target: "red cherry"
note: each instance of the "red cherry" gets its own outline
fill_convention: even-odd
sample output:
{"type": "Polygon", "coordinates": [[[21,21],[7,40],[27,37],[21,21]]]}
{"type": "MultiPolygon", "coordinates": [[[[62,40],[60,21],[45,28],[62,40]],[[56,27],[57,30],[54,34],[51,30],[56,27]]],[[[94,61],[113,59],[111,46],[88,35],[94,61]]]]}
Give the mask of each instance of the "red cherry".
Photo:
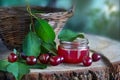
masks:
{"type": "Polygon", "coordinates": [[[12,62],[16,62],[18,58],[16,54],[12,53],[10,53],[10,55],[8,57],[8,61],[14,63],[12,62]]]}
{"type": "Polygon", "coordinates": [[[39,59],[40,62],[44,64],[47,64],[49,62],[49,58],[50,58],[49,54],[41,54],[38,59],[39,59]]]}
{"type": "Polygon", "coordinates": [[[50,57],[50,64],[53,66],[59,65],[61,62],[61,58],[58,56],[54,56],[50,57]]]}
{"type": "Polygon", "coordinates": [[[83,60],[83,65],[86,66],[90,66],[92,63],[92,59],[89,57],[84,57],[83,60]]]}
{"type": "Polygon", "coordinates": [[[101,59],[101,56],[97,53],[93,53],[92,55],[92,59],[93,61],[97,61],[101,59]]]}
{"type": "Polygon", "coordinates": [[[29,65],[33,65],[37,63],[37,59],[33,56],[28,56],[26,59],[26,63],[29,65]]]}
{"type": "Polygon", "coordinates": [[[63,63],[64,61],[64,57],[62,56],[57,56],[60,57],[60,62],[63,63]]]}
{"type": "Polygon", "coordinates": [[[21,58],[25,60],[27,60],[25,59],[29,56],[27,56],[23,53],[21,53],[21,58]]]}

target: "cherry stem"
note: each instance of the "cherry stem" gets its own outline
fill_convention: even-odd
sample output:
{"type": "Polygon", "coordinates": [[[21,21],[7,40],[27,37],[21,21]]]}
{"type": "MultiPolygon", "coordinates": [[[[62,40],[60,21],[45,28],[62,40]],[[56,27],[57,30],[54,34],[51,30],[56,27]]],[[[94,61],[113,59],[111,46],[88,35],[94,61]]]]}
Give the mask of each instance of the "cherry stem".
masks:
{"type": "Polygon", "coordinates": [[[32,24],[31,22],[29,29],[30,27],[30,31],[32,31],[32,24]]]}
{"type": "Polygon", "coordinates": [[[31,11],[30,5],[28,0],[26,0],[27,6],[27,10],[30,15],[37,19],[38,19],[38,17],[34,15],[31,11]]]}
{"type": "MultiPolygon", "coordinates": [[[[26,0],[27,6],[27,10],[29,14],[31,19],[30,30],[31,32],[32,30],[32,26],[34,26],[33,20],[32,16],[33,17],[38,20],[38,17],[34,15],[31,11],[30,5],[28,0],[26,0]]],[[[33,29],[34,31],[34,28],[33,29]]]]}

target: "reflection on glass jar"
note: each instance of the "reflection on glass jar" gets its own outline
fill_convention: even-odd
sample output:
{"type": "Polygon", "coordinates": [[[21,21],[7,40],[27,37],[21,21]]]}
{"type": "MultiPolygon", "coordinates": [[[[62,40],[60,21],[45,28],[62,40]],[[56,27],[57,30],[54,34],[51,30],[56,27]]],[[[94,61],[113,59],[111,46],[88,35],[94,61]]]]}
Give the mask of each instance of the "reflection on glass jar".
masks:
{"type": "Polygon", "coordinates": [[[60,41],[60,45],[58,47],[58,55],[65,57],[64,58],[64,62],[66,63],[70,63],[74,64],[81,63],[83,59],[83,57],[88,56],[89,56],[89,51],[88,40],[86,38],[82,39],[83,38],[79,38],[71,42],[65,41],[60,41]]]}

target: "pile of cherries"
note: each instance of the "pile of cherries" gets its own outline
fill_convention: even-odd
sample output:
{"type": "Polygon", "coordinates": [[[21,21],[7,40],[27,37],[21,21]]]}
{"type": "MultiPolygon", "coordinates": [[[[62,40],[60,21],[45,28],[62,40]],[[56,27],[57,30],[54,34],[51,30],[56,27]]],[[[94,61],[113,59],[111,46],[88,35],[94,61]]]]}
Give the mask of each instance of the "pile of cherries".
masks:
{"type": "MultiPolygon", "coordinates": [[[[37,58],[33,56],[26,56],[23,54],[21,55],[22,59],[26,60],[26,64],[31,65],[35,65],[37,62],[38,61],[43,64],[49,64],[53,66],[59,65],[59,64],[64,62],[64,57],[58,55],[56,56],[51,56],[48,54],[40,54],[38,58],[37,58]]],[[[93,60],[94,62],[100,60],[101,58],[101,57],[98,53],[94,53],[93,52],[92,57],[86,56],[88,57],[84,57],[82,62],[84,66],[90,66],[92,63],[93,60]]],[[[8,57],[8,61],[12,63],[17,61],[18,60],[18,56],[14,53],[10,53],[10,55],[8,57]]]]}
{"type": "MultiPolygon", "coordinates": [[[[35,65],[37,62],[38,61],[43,64],[48,64],[48,63],[53,66],[60,65],[58,64],[63,63],[64,59],[62,56],[51,56],[48,54],[42,54],[38,56],[40,57],[37,58],[33,56],[25,56],[23,53],[21,56],[22,59],[26,60],[26,64],[31,65],[35,65]]],[[[10,53],[10,55],[8,57],[8,61],[12,63],[17,61],[18,60],[18,56],[14,53],[10,53]]]]}
{"type": "Polygon", "coordinates": [[[94,62],[95,62],[100,60],[101,58],[101,57],[98,53],[94,52],[92,55],[92,57],[86,56],[88,57],[84,57],[82,62],[84,66],[90,66],[94,60],[94,62]]]}

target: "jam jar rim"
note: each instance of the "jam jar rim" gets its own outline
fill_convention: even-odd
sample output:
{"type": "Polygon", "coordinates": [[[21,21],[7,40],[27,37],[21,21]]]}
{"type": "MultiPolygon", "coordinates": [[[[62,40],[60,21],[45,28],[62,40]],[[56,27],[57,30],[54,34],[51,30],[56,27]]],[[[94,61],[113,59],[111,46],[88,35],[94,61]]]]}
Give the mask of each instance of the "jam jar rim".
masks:
{"type": "Polygon", "coordinates": [[[80,44],[84,43],[89,44],[89,42],[87,38],[81,38],[76,41],[75,40],[73,41],[65,41],[61,40],[60,43],[63,44],[73,44],[74,42],[78,42],[76,43],[80,44]]]}

